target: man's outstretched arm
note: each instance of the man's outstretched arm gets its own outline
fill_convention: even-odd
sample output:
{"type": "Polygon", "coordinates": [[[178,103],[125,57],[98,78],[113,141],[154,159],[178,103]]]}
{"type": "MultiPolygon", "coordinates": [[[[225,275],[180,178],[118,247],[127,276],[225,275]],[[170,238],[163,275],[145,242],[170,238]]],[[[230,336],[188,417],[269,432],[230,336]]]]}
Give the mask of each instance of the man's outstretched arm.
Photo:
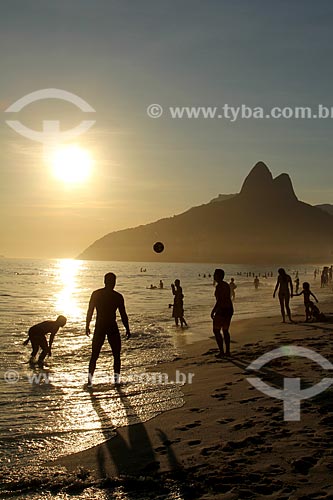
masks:
{"type": "Polygon", "coordinates": [[[87,312],[86,321],[86,335],[89,336],[90,334],[90,323],[92,319],[94,313],[95,305],[95,292],[93,292],[90,299],[88,308],[87,312]]]}
{"type": "Polygon", "coordinates": [[[128,318],[125,307],[124,299],[123,298],[119,306],[119,310],[122,322],[126,330],[126,338],[129,338],[131,334],[130,333],[128,318]]]}

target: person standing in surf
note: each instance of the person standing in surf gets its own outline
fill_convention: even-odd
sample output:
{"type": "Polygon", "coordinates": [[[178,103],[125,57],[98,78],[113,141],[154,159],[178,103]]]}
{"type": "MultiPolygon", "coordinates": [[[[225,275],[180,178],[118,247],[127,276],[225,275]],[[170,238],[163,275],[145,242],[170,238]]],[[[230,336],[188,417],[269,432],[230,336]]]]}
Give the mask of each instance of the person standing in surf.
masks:
{"type": "Polygon", "coordinates": [[[293,322],[289,305],[290,300],[293,296],[293,286],[291,278],[282,267],[278,271],[278,277],[273,296],[274,299],[278,288],[279,290],[278,295],[280,304],[282,319],[285,324],[285,313],[286,311],[290,322],[293,322]]]}
{"type": "Polygon", "coordinates": [[[173,292],[174,298],[172,316],[175,320],[175,325],[178,326],[180,320],[181,326],[181,327],[188,326],[186,321],[184,317],[184,313],[183,300],[184,296],[182,291],[182,287],[180,285],[180,280],[176,279],[174,283],[171,284],[172,294],[173,292]]]}
{"type": "Polygon", "coordinates": [[[130,332],[128,318],[125,307],[124,299],[122,295],[114,290],[116,282],[116,275],[113,273],[107,273],[104,277],[104,281],[105,287],[94,291],[91,296],[87,313],[86,322],[86,335],[90,337],[90,325],[95,309],[97,313],[94,333],[92,343],[92,352],[89,365],[88,386],[92,386],[92,380],[101,349],[104,343],[106,335],[111,348],[114,360],[114,382],[118,383],[120,379],[121,361],[120,357],[121,349],[121,341],[120,334],[116,320],[116,312],[119,310],[122,322],[126,330],[126,338],[129,339],[131,335],[130,332]]]}
{"type": "Polygon", "coordinates": [[[213,320],[213,331],[217,344],[219,348],[219,352],[216,357],[230,356],[230,336],[229,329],[234,310],[231,298],[231,292],[229,284],[224,281],[225,272],[221,269],[215,269],[214,276],[214,281],[217,283],[215,293],[216,303],[211,313],[211,317],[213,320]],[[223,339],[221,333],[221,328],[223,333],[223,339]],[[224,353],[224,342],[226,350],[224,353]]]}
{"type": "Polygon", "coordinates": [[[54,321],[48,320],[35,325],[30,328],[28,334],[28,338],[24,341],[23,345],[27,345],[30,340],[32,348],[30,363],[34,363],[34,360],[40,347],[42,350],[38,359],[38,364],[40,368],[43,368],[45,359],[47,355],[52,356],[51,348],[56,334],[60,328],[66,325],[67,318],[61,315],[54,321]],[[49,332],[50,334],[49,342],[48,343],[46,336],[49,332]]]}

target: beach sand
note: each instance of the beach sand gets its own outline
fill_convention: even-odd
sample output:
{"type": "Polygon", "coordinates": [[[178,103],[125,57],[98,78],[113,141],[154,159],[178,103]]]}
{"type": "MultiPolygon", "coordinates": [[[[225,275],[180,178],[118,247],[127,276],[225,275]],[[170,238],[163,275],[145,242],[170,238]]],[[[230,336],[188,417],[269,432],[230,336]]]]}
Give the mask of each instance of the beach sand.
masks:
{"type": "MultiPolygon", "coordinates": [[[[232,322],[232,359],[215,359],[217,351],[214,338],[207,333],[207,339],[188,346],[185,354],[172,363],[159,365],[157,370],[169,373],[172,380],[177,369],[184,373],[193,372],[193,384],[186,383],[182,388],[185,401],[183,407],[166,412],[147,422],[119,428],[116,437],[85,451],[65,457],[51,463],[51,470],[60,466],[80,478],[81,485],[105,489],[110,493],[121,485],[126,498],[213,498],[236,499],[244,498],[309,499],[333,499],[333,447],[332,388],[310,399],[301,401],[301,421],[284,421],[283,401],[262,394],[247,381],[248,376],[259,376],[270,385],[283,386],[282,377],[302,377],[302,388],[311,386],[330,374],[311,360],[298,357],[283,357],[270,362],[261,374],[248,372],[245,368],[260,355],[280,346],[295,345],[312,349],[332,361],[331,348],[332,322],[305,324],[303,311],[301,315],[295,316],[296,324],[282,324],[280,316],[232,322]]],[[[329,314],[329,305],[322,310],[329,314]]]]}

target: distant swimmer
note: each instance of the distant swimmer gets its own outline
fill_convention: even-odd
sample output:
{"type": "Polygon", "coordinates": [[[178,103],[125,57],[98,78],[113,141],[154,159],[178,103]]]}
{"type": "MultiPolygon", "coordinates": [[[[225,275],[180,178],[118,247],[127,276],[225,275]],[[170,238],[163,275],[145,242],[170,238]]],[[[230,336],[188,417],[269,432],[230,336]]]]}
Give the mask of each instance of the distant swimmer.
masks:
{"type": "Polygon", "coordinates": [[[234,281],[234,278],[231,278],[231,280],[229,284],[230,289],[231,293],[231,298],[234,302],[235,298],[235,291],[237,287],[237,286],[234,281]]]}
{"type": "Polygon", "coordinates": [[[184,318],[184,313],[183,300],[184,296],[182,291],[182,287],[180,285],[180,280],[176,279],[174,283],[171,284],[172,294],[173,292],[174,298],[172,316],[175,320],[176,327],[177,326],[178,326],[180,320],[181,326],[181,327],[188,326],[186,321],[184,318]]]}
{"type": "Polygon", "coordinates": [[[280,303],[281,313],[284,324],[285,322],[285,309],[291,323],[292,321],[291,314],[289,304],[290,298],[294,297],[293,296],[293,286],[291,278],[282,267],[278,271],[278,277],[273,296],[274,299],[278,288],[279,290],[278,295],[280,303]]]}
{"type": "Polygon", "coordinates": [[[157,287],[155,285],[151,284],[149,288],[150,289],[156,289],[157,287]]]}
{"type": "Polygon", "coordinates": [[[114,360],[114,381],[118,384],[120,375],[121,365],[120,355],[121,351],[121,340],[116,318],[116,312],[119,310],[122,322],[126,330],[126,338],[129,339],[131,335],[123,296],[114,290],[116,282],[116,275],[113,273],[107,273],[104,278],[105,287],[94,291],[91,296],[87,313],[86,322],[86,335],[90,337],[90,325],[95,309],[97,313],[94,333],[92,343],[92,352],[89,365],[88,386],[92,386],[92,380],[98,358],[106,336],[111,348],[114,360]]]}
{"type": "Polygon", "coordinates": [[[42,322],[33,326],[29,330],[28,335],[29,335],[26,341],[24,341],[23,345],[27,345],[30,340],[32,347],[32,351],[30,361],[33,363],[40,347],[42,350],[38,359],[38,365],[43,368],[44,361],[47,355],[51,356],[51,350],[54,339],[56,334],[60,328],[66,325],[67,319],[66,317],[60,315],[55,321],[50,320],[42,322]],[[49,332],[50,334],[49,342],[48,343],[46,336],[49,332]]]}
{"type": "Polygon", "coordinates": [[[310,284],[308,282],[304,282],[303,285],[303,289],[300,293],[296,293],[297,296],[303,295],[304,297],[304,302],[306,317],[306,321],[310,321],[311,317],[312,317],[311,310],[311,304],[313,304],[310,299],[311,296],[315,299],[318,304],[318,301],[315,295],[311,292],[310,288],[310,284]]]}
{"type": "Polygon", "coordinates": [[[162,289],[164,288],[164,284],[162,280],[160,280],[159,284],[159,288],[162,289]]]}
{"type": "Polygon", "coordinates": [[[229,284],[224,281],[224,270],[220,269],[216,269],[214,273],[214,279],[217,283],[215,293],[216,303],[211,313],[211,317],[213,320],[213,330],[217,344],[219,348],[219,353],[217,357],[224,357],[224,346],[223,341],[224,339],[226,350],[225,355],[230,357],[230,336],[229,329],[233,313],[234,312],[231,297],[231,292],[229,284]],[[221,333],[221,328],[223,333],[223,339],[221,333]]]}
{"type": "Polygon", "coordinates": [[[258,276],[256,276],[254,280],[254,286],[256,290],[259,288],[260,281],[259,280],[258,276]]]}

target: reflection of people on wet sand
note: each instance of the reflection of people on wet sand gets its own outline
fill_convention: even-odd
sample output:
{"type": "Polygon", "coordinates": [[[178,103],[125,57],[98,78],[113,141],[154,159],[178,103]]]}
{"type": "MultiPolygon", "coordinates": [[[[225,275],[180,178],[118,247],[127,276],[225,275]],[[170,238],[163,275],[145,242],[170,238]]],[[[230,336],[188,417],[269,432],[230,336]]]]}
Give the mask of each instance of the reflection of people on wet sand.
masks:
{"type": "Polygon", "coordinates": [[[184,318],[183,297],[184,298],[182,291],[182,287],[180,285],[180,280],[176,279],[174,283],[171,284],[172,294],[173,292],[174,298],[172,316],[175,320],[175,323],[177,327],[180,319],[181,327],[187,326],[187,322],[184,318]]]}
{"type": "Polygon", "coordinates": [[[223,340],[224,339],[226,350],[226,355],[230,357],[230,338],[229,329],[233,312],[233,306],[231,296],[230,287],[228,283],[224,281],[224,270],[220,269],[216,269],[214,273],[214,279],[217,283],[215,293],[216,303],[211,313],[211,317],[213,320],[213,330],[220,353],[216,357],[224,357],[224,349],[223,340]],[[223,333],[223,339],[221,334],[221,328],[223,333]]]}
{"type": "Polygon", "coordinates": [[[304,302],[306,317],[306,321],[310,320],[312,315],[311,312],[311,304],[313,304],[310,299],[311,296],[315,299],[318,304],[318,301],[315,295],[311,292],[310,288],[310,284],[308,282],[304,282],[303,285],[303,290],[299,293],[295,294],[298,296],[303,295],[304,297],[304,302]]]}
{"type": "Polygon", "coordinates": [[[97,314],[92,344],[92,353],[89,365],[88,385],[92,385],[92,378],[96,367],[96,363],[105,340],[106,335],[111,347],[114,359],[114,370],[115,384],[118,381],[120,372],[121,364],[120,356],[121,348],[121,342],[120,335],[116,319],[116,311],[119,310],[122,322],[126,330],[126,338],[130,338],[130,330],[123,296],[114,290],[116,279],[115,273],[107,273],[104,278],[105,287],[94,291],[91,296],[87,313],[86,324],[86,335],[90,336],[90,322],[96,308],[97,314]]]}
{"type": "Polygon", "coordinates": [[[43,367],[44,360],[47,355],[51,356],[51,348],[56,334],[60,328],[66,325],[67,319],[63,316],[58,316],[58,318],[54,321],[51,320],[42,322],[31,327],[28,333],[29,337],[24,341],[23,345],[27,345],[30,340],[32,347],[32,351],[30,361],[33,362],[36,355],[37,355],[39,348],[43,349],[38,358],[38,366],[43,367]],[[50,333],[49,344],[47,341],[46,334],[50,333]]]}
{"type": "Polygon", "coordinates": [[[229,284],[231,293],[231,299],[234,300],[235,300],[235,290],[237,287],[237,286],[234,281],[234,278],[231,278],[231,280],[229,284]]]}
{"type": "Polygon", "coordinates": [[[278,277],[275,289],[273,294],[273,298],[275,298],[276,293],[279,288],[278,296],[280,303],[282,319],[285,324],[285,310],[291,323],[292,321],[290,309],[289,305],[290,297],[293,297],[293,286],[291,278],[282,267],[278,271],[278,277]]]}

